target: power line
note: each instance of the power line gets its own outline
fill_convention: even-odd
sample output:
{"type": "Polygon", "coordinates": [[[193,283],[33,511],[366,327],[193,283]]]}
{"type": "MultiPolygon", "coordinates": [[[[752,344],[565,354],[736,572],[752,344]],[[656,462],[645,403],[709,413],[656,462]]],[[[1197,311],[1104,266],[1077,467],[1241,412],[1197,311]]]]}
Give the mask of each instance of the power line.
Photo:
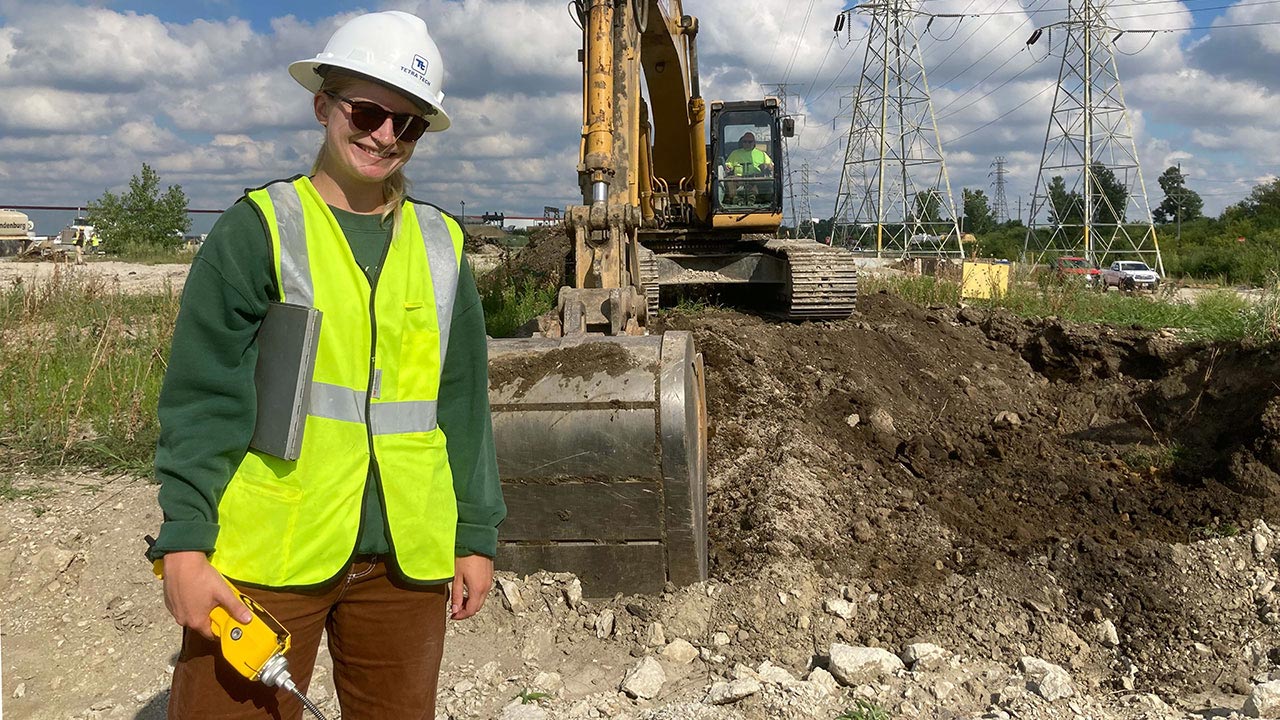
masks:
{"type": "Polygon", "coordinates": [[[1185,12],[1191,13],[1248,6],[1269,5],[1277,4],[1280,0],[1256,0],[1223,5],[1210,6],[1192,9],[1179,10],[1118,16],[1110,16],[1110,19],[1116,20],[1173,15],[1179,15],[1185,12]]]}
{"type": "Polygon", "coordinates": [[[985,128],[1005,118],[1045,93],[1056,86],[1050,84],[1035,94],[994,119],[977,127],[970,131],[954,138],[949,139],[947,143],[954,143],[968,137],[985,128]]]}
{"type": "Polygon", "coordinates": [[[1190,26],[1177,28],[1132,30],[1127,30],[1124,32],[1133,33],[1144,33],[1173,32],[1195,30],[1209,30],[1229,28],[1254,27],[1276,25],[1280,24],[1280,20],[1275,21],[1265,21],[1245,23],[1220,24],[1208,26],[1190,26]]]}
{"type": "MultiPolygon", "coordinates": [[[[947,85],[965,74],[994,51],[996,47],[1001,46],[1030,21],[1031,17],[1028,17],[1000,40],[992,45],[985,53],[963,70],[942,83],[939,86],[947,85]]],[[[1040,0],[1040,6],[1045,4],[1050,0],[1040,0]]],[[[981,84],[980,80],[974,87],[981,84]]]]}
{"type": "Polygon", "coordinates": [[[794,66],[799,50],[803,43],[804,35],[808,25],[813,9],[816,0],[810,0],[793,50],[786,69],[783,75],[783,83],[786,83],[794,66]]]}
{"type": "MultiPolygon", "coordinates": [[[[1026,14],[1031,15],[1046,13],[1066,13],[1069,8],[1041,8],[1030,10],[1021,10],[997,11],[974,13],[964,13],[965,17],[979,18],[993,16],[1026,14]]],[[[1244,6],[1275,4],[1276,0],[1247,0],[1243,2],[1225,5],[1201,7],[1187,7],[1184,11],[1193,13],[1244,6]]],[[[1151,2],[1139,3],[1119,3],[1107,5],[1107,10],[1113,10],[1119,8],[1136,8],[1175,3],[1184,3],[1185,0],[1152,0],[1151,2]]],[[[1183,11],[1175,11],[1168,13],[1154,13],[1157,14],[1175,14],[1183,11]]],[[[1140,17],[1146,15],[1138,15],[1129,17],[1140,17]]]]}
{"type": "MultiPolygon", "coordinates": [[[[983,28],[987,21],[984,17],[980,22],[976,24],[973,31],[969,33],[963,41],[956,43],[951,51],[940,60],[932,63],[935,67],[940,67],[965,45],[971,39],[983,28]]],[[[1009,0],[1001,0],[997,8],[1003,7],[1009,0]]],[[[973,5],[972,1],[966,6],[966,10],[973,5]]]]}

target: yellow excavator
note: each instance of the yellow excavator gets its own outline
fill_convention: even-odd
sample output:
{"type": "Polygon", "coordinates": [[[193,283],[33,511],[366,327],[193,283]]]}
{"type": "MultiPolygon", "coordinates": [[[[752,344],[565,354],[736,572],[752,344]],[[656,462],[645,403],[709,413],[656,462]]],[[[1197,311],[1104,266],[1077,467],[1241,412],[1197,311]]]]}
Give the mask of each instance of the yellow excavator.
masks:
{"type": "Polygon", "coordinates": [[[839,319],[853,313],[858,279],[852,255],[811,241],[774,239],[782,220],[782,139],[795,129],[775,98],[705,104],[699,87],[696,18],[683,13],[681,0],[572,0],[571,13],[583,31],[583,125],[578,174],[584,205],[569,207],[565,223],[573,245],[555,317],[542,324],[540,337],[490,341],[490,398],[508,516],[500,535],[499,567],[527,574],[541,569],[576,572],[589,595],[656,591],[705,579],[707,571],[706,482],[707,422],[702,359],[689,332],[647,333],[649,317],[684,285],[714,285],[750,289],[735,296],[767,299],[765,311],[790,319],[839,319]]]}

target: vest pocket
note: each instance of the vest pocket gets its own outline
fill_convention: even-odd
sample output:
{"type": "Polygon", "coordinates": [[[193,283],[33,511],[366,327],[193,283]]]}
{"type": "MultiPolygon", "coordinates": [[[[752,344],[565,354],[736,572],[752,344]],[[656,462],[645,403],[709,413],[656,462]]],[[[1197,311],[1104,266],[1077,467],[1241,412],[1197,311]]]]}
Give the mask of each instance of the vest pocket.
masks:
{"type": "Polygon", "coordinates": [[[215,566],[226,575],[242,580],[268,585],[278,583],[289,566],[303,498],[303,489],[292,481],[278,478],[250,453],[226,487],[218,506],[219,533],[215,553],[215,566]],[[271,552],[261,552],[269,547],[271,552]]]}
{"type": "Polygon", "coordinates": [[[453,557],[457,518],[457,507],[444,432],[437,428],[429,432],[379,436],[375,440],[382,472],[382,485],[386,512],[397,561],[403,571],[413,580],[424,581],[445,579],[453,575],[453,557]]]}
{"type": "Polygon", "coordinates": [[[399,383],[398,399],[436,399],[440,375],[440,335],[428,310],[418,309],[406,313],[406,319],[401,341],[398,373],[399,383]]]}

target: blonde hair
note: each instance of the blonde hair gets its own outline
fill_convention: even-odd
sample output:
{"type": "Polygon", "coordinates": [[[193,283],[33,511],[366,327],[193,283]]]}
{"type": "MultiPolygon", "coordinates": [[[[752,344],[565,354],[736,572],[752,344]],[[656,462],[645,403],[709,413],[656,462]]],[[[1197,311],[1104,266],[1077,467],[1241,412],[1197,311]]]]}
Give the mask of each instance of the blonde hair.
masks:
{"type": "MultiPolygon", "coordinates": [[[[393,238],[399,227],[402,207],[410,188],[410,182],[401,166],[383,181],[383,193],[384,203],[381,216],[384,223],[389,216],[393,221],[393,238]]],[[[335,68],[325,74],[323,83],[318,92],[325,93],[345,94],[348,90],[364,78],[335,68]]],[[[318,152],[310,172],[313,177],[319,170],[329,150],[327,135],[318,152]]]]}

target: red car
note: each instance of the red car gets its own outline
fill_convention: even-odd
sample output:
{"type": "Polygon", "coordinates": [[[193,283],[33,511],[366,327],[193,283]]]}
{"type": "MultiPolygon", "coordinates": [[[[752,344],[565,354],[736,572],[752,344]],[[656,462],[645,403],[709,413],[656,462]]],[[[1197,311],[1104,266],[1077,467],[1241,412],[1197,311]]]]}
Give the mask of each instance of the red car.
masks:
{"type": "Polygon", "coordinates": [[[1050,268],[1057,278],[1064,280],[1075,278],[1079,278],[1092,287],[1098,283],[1101,270],[1084,258],[1080,257],[1063,256],[1050,261],[1050,268]]]}

